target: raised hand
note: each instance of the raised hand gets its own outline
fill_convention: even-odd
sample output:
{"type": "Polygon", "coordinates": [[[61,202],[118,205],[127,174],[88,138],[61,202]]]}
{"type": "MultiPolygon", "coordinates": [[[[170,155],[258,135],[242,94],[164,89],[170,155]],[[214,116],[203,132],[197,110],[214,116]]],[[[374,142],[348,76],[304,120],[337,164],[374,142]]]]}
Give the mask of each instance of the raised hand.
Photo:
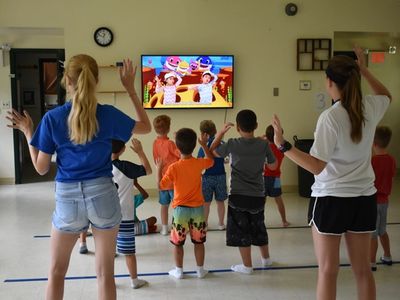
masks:
{"type": "Polygon", "coordinates": [[[133,66],[131,59],[124,59],[123,62],[123,66],[119,67],[119,71],[121,82],[127,91],[130,92],[135,91],[134,84],[136,73],[137,66],[133,66]]]}
{"type": "Polygon", "coordinates": [[[156,158],[155,161],[156,168],[159,170],[161,170],[163,165],[163,162],[161,158],[156,158]]]}
{"type": "Polygon", "coordinates": [[[201,133],[199,138],[198,139],[199,144],[203,147],[207,145],[208,140],[209,136],[208,134],[203,132],[204,133],[201,133]]]}
{"type": "Polygon", "coordinates": [[[131,146],[130,147],[134,152],[138,153],[143,152],[143,150],[141,142],[137,139],[136,138],[132,138],[131,142],[131,146]]]}
{"type": "Polygon", "coordinates": [[[33,131],[33,122],[29,114],[26,110],[24,110],[23,115],[14,109],[13,108],[11,112],[7,112],[8,114],[9,115],[5,117],[12,123],[9,125],[7,125],[7,127],[20,130],[20,131],[24,133],[25,136],[32,135],[33,131]]]}
{"type": "Polygon", "coordinates": [[[272,125],[274,129],[274,142],[277,147],[280,147],[284,142],[283,132],[280,121],[277,115],[275,114],[274,113],[272,121],[272,125]]]}
{"type": "Polygon", "coordinates": [[[229,122],[227,123],[225,123],[223,128],[222,128],[221,132],[224,134],[230,130],[231,128],[235,126],[233,123],[229,122]]]}
{"type": "Polygon", "coordinates": [[[366,63],[364,49],[356,45],[355,46],[353,50],[355,53],[357,57],[357,63],[359,66],[361,71],[363,71],[366,67],[366,63]]]}

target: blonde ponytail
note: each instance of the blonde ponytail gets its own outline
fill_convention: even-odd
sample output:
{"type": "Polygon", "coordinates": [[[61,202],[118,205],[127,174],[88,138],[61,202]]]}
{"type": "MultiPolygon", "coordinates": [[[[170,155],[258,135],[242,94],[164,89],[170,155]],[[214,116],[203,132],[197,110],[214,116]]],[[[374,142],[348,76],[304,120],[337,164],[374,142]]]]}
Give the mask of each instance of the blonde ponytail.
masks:
{"type": "Polygon", "coordinates": [[[67,75],[75,89],[75,93],[72,99],[72,107],[68,119],[69,138],[75,144],[85,144],[91,141],[98,131],[98,122],[96,117],[97,103],[97,99],[95,95],[96,86],[98,81],[98,69],[96,61],[88,55],[78,55],[71,58],[65,70],[64,77],[67,75]]]}

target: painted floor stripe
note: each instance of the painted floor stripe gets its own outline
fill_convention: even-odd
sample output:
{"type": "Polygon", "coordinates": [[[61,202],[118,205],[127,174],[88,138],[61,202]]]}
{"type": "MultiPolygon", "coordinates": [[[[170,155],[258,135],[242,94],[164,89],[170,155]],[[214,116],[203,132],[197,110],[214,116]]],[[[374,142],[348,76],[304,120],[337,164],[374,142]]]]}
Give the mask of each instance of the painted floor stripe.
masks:
{"type": "MultiPolygon", "coordinates": [[[[310,226],[306,225],[302,226],[294,226],[282,227],[283,226],[276,227],[268,227],[267,230],[276,229],[299,229],[310,228],[310,226]]],[[[33,238],[50,238],[50,235],[34,235],[33,238]]],[[[400,225],[400,222],[393,222],[391,223],[387,223],[387,225],[400,225]]],[[[210,229],[207,231],[212,232],[217,232],[222,230],[214,229],[210,229]]],[[[90,235],[89,235],[87,236],[92,236],[90,235]]]]}
{"type": "MultiPolygon", "coordinates": [[[[291,270],[304,269],[315,269],[319,267],[316,265],[301,265],[299,266],[275,266],[264,268],[260,267],[258,268],[254,268],[254,270],[259,271],[291,270]]],[[[37,278],[19,278],[5,279],[4,282],[6,283],[29,282],[37,282],[46,281],[49,279],[45,277],[41,277],[37,278]]],[[[160,272],[156,273],[141,273],[137,275],[140,277],[169,276],[168,272],[160,272]]],[[[81,280],[96,279],[96,276],[69,276],[64,279],[67,280],[81,280]]],[[[232,269],[217,269],[213,270],[209,270],[209,273],[223,273],[232,272],[232,269]]],[[[120,274],[115,276],[115,278],[125,278],[131,276],[128,274],[120,274]]],[[[183,274],[195,274],[197,271],[187,271],[183,274]]],[[[340,264],[340,267],[349,267],[351,264],[340,264]]],[[[396,264],[400,264],[400,261],[393,261],[393,265],[396,264]]],[[[378,262],[377,265],[383,265],[382,263],[378,262]]]]}

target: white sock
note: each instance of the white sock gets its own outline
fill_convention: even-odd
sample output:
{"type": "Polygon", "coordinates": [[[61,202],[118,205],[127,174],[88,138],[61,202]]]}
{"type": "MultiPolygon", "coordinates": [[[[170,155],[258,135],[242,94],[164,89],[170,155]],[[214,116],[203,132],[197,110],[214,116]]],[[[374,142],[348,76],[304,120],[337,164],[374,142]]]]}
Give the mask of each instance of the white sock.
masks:
{"type": "Polygon", "coordinates": [[[232,271],[240,273],[249,275],[250,274],[253,272],[253,268],[251,267],[247,267],[242,264],[238,264],[240,265],[232,265],[231,268],[232,271]]]}
{"type": "Polygon", "coordinates": [[[168,272],[170,276],[173,276],[174,278],[181,279],[183,278],[183,269],[184,268],[176,267],[168,272]]]}
{"type": "Polygon", "coordinates": [[[203,266],[197,266],[197,277],[199,278],[203,278],[208,274],[208,270],[205,270],[203,266]]]}
{"type": "Polygon", "coordinates": [[[144,285],[148,284],[148,282],[144,280],[136,278],[132,279],[131,280],[131,285],[133,289],[137,289],[144,286],[144,285]]]}
{"type": "Polygon", "coordinates": [[[262,265],[263,267],[267,267],[272,265],[273,263],[270,257],[266,258],[261,257],[263,258],[261,258],[262,265]]]}
{"type": "Polygon", "coordinates": [[[87,245],[86,242],[80,242],[79,246],[82,247],[82,246],[86,246],[87,245]]]}

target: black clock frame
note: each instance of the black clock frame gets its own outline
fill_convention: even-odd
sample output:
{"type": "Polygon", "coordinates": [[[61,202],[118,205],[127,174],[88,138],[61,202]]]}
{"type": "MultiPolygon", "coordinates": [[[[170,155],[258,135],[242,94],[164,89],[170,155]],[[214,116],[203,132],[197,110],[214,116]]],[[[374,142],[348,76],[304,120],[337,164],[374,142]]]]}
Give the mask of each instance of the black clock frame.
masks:
{"type": "Polygon", "coordinates": [[[100,27],[96,29],[94,33],[94,39],[97,45],[102,46],[100,47],[105,47],[110,46],[113,41],[113,37],[114,39],[113,33],[111,29],[107,27],[100,27]],[[111,40],[106,44],[101,44],[96,38],[97,33],[102,30],[105,30],[109,32],[111,35],[111,40]]]}

